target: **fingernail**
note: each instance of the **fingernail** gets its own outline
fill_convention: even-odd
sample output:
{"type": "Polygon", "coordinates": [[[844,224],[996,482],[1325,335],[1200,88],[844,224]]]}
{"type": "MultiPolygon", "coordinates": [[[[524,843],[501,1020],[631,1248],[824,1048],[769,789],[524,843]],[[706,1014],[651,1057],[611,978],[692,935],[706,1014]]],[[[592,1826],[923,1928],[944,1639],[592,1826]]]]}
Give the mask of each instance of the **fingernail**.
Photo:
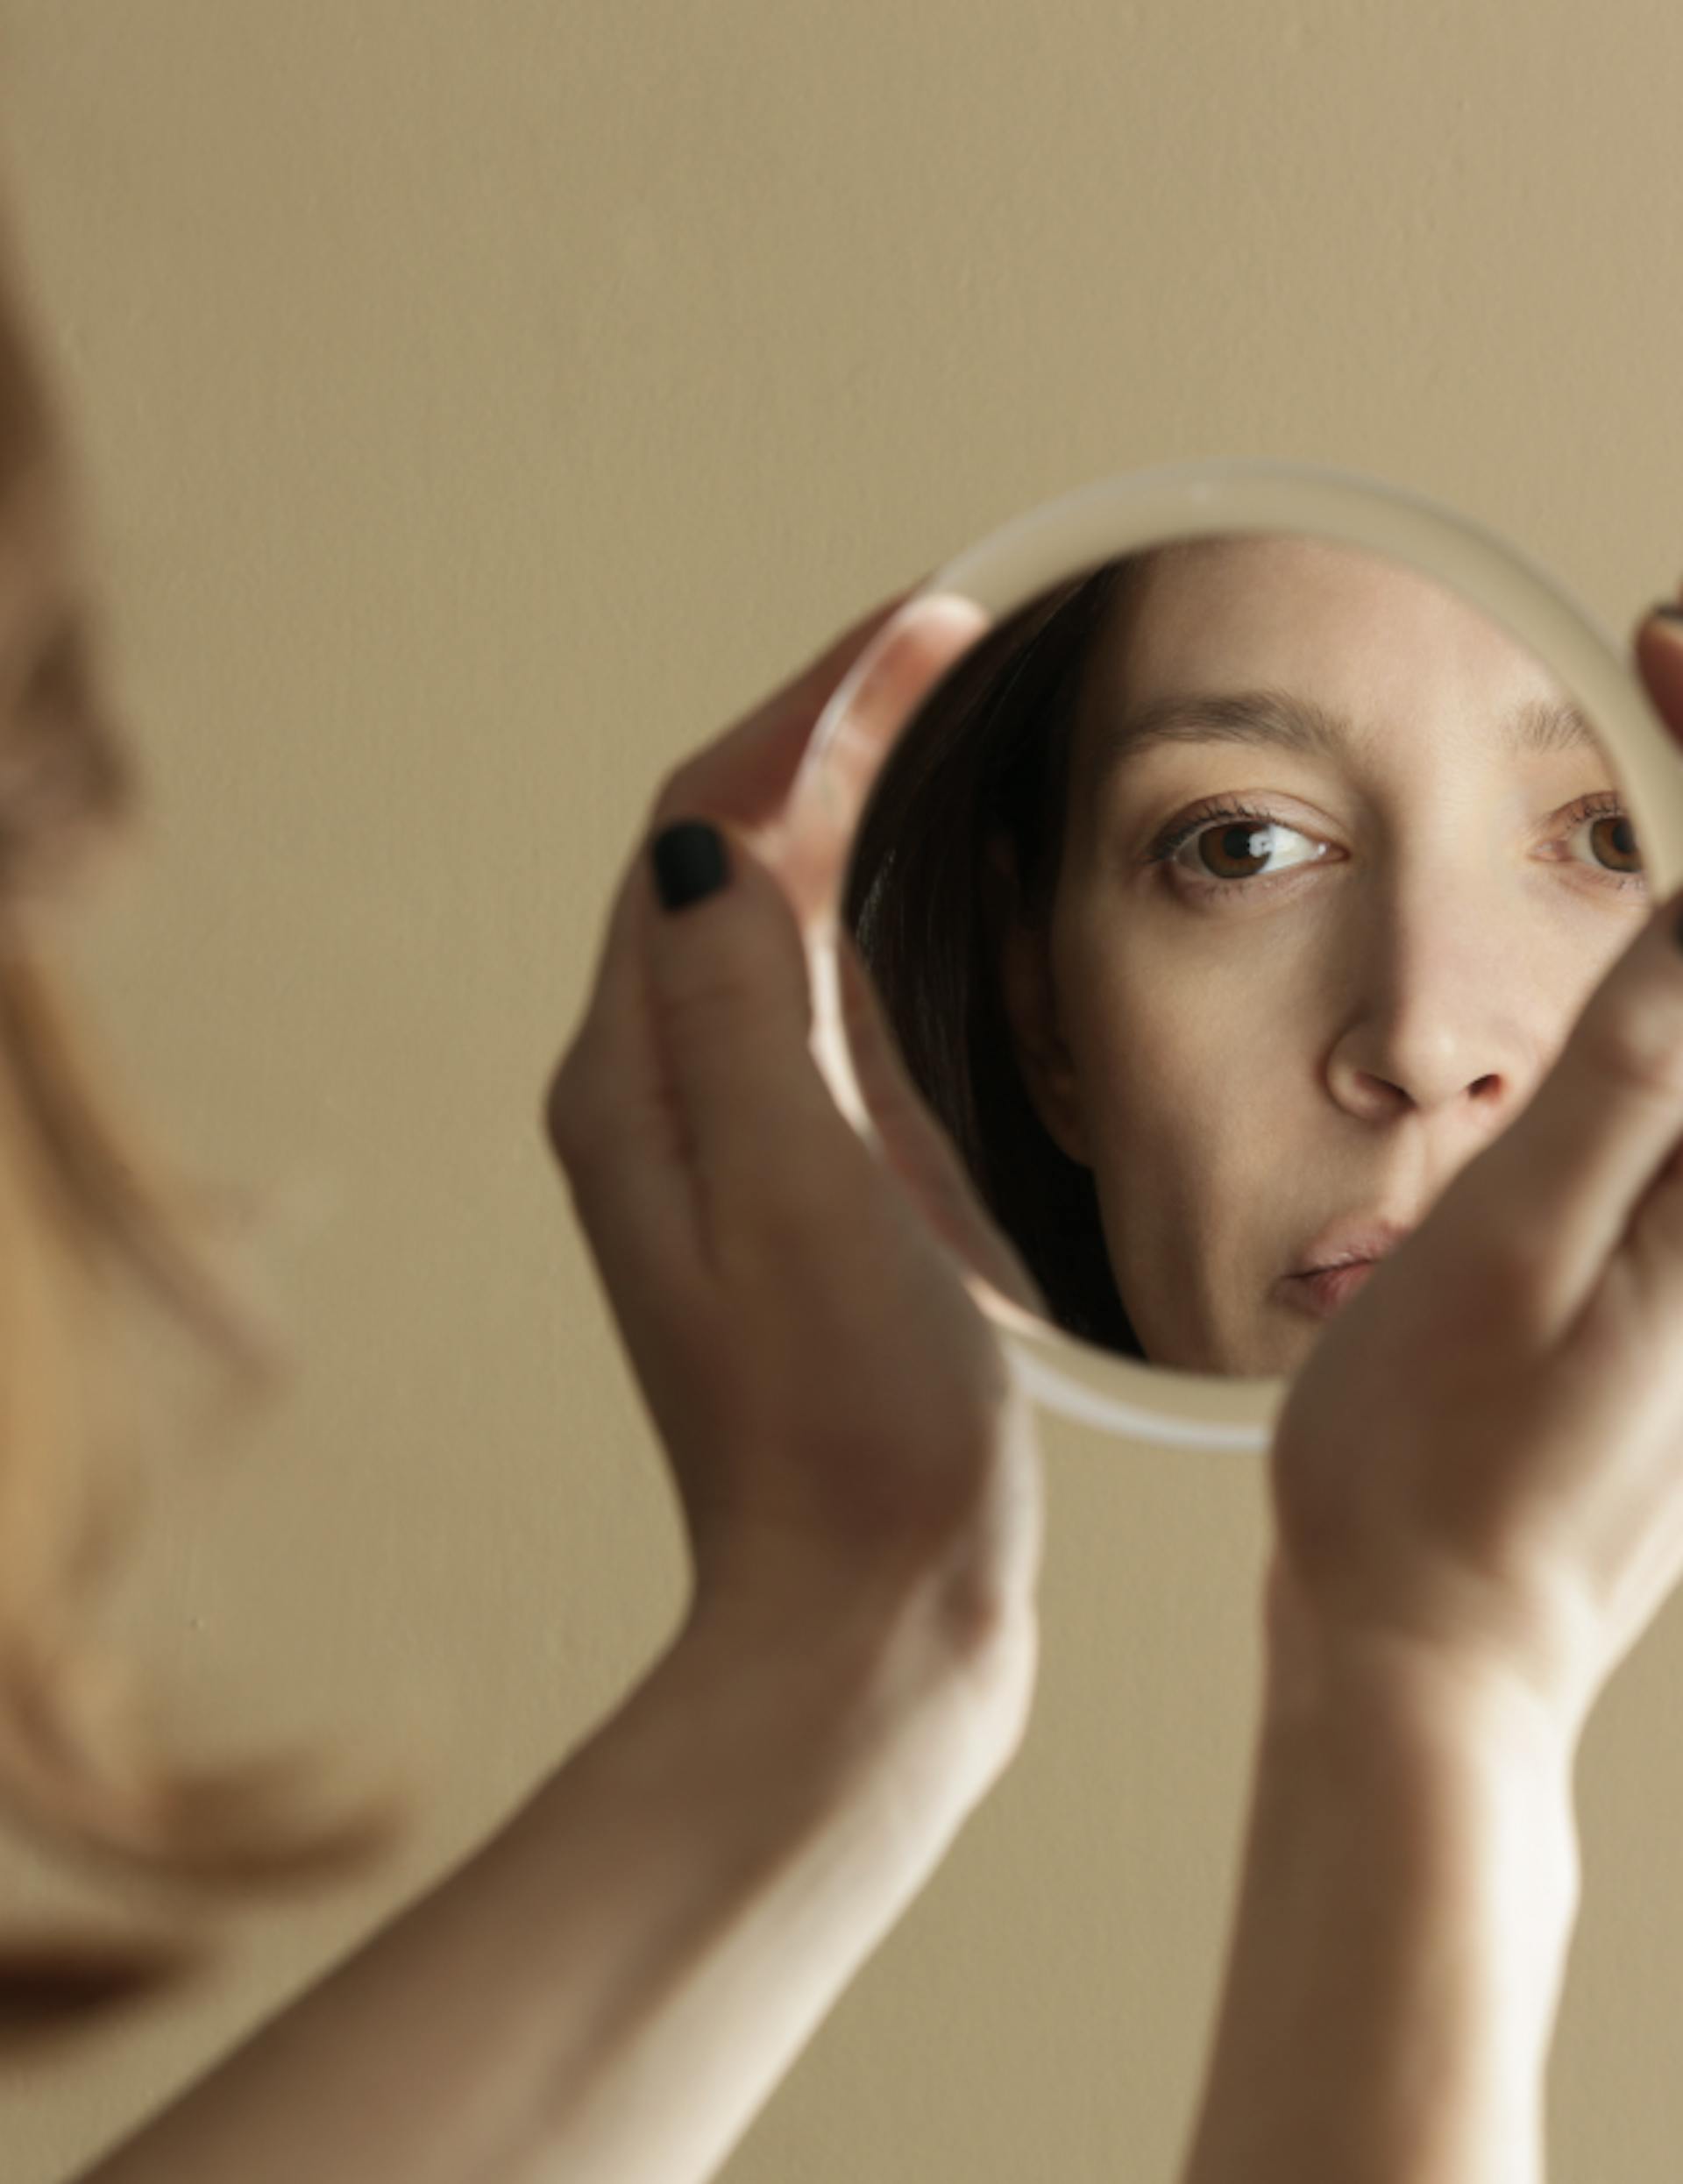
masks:
{"type": "Polygon", "coordinates": [[[1651,618],[1658,618],[1677,624],[1683,624],[1683,606],[1676,602],[1659,602],[1651,609],[1651,618]]]}
{"type": "Polygon", "coordinates": [[[729,863],[721,830],[707,821],[691,820],[671,824],[654,839],[650,854],[656,883],[664,909],[671,912],[703,898],[724,886],[729,876],[729,863]]]}

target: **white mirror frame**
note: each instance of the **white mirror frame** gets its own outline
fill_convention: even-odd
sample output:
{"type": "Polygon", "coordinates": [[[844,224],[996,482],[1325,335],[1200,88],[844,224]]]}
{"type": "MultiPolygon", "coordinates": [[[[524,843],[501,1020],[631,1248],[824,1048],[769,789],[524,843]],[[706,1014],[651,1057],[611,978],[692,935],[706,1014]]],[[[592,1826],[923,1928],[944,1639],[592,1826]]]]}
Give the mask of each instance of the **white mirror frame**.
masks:
{"type": "MultiPolygon", "coordinates": [[[[1655,904],[1683,883],[1683,758],[1617,643],[1553,577],[1498,535],[1410,491],[1353,472],[1277,461],[1213,458],[1120,475],[1093,484],[1020,514],[939,569],[908,602],[956,593],[983,607],[996,625],[1052,586],[1118,557],[1183,537],[1233,532],[1296,533],[1346,543],[1411,567],[1450,587],[1528,645],[1582,707],[1607,743],[1639,837],[1655,904]]],[[[1197,1374],[1125,1358],[1067,1334],[1011,1301],[961,1259],[966,1287],[1001,1331],[1014,1370],[1032,1397],[1055,1413],[1148,1445],[1264,1452],[1290,1383],[1286,1377],[1246,1378],[1197,1374]]],[[[834,944],[848,859],[840,860],[813,947],[813,1053],[842,1111],[881,1158],[842,1025],[834,944]]],[[[790,805],[792,830],[799,831],[800,800],[810,792],[834,813],[838,792],[825,763],[884,638],[878,637],[834,691],[818,723],[790,805]]]]}

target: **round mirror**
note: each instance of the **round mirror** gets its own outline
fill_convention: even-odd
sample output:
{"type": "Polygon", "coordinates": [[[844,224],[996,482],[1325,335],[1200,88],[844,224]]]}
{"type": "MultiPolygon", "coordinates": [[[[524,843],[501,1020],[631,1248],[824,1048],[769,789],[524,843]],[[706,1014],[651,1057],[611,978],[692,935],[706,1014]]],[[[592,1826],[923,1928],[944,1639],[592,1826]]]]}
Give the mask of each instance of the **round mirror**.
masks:
{"type": "Polygon", "coordinates": [[[882,1149],[845,1032],[835,936],[853,936],[913,1081],[946,1131],[976,1196],[1046,1300],[1044,1315],[1012,1300],[977,1258],[964,1271],[1034,1394],[1054,1408],[1148,1443],[1263,1450],[1291,1375],[1374,1262],[1403,1240],[1458,1170],[1523,1109],[1594,987],[1683,869],[1683,768],[1620,650],[1561,587],[1481,527],[1377,481],[1296,466],[1221,461],[1107,480],[1018,519],[936,573],[918,596],[955,595],[981,609],[976,638],[904,719],[863,703],[892,624],[833,696],[794,791],[789,828],[822,863],[821,905],[813,923],[816,1053],[844,1113],[882,1149]]]}

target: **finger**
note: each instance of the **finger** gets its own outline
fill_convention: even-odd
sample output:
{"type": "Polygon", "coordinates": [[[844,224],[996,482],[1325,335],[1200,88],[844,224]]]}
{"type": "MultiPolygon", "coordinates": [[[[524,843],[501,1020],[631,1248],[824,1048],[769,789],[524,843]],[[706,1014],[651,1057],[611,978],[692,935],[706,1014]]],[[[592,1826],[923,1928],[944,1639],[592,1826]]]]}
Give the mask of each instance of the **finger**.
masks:
{"type": "Polygon", "coordinates": [[[810,1050],[811,1003],[806,946],[791,904],[777,877],[735,829],[680,826],[656,841],[650,858],[651,888],[663,867],[682,880],[685,865],[719,880],[704,895],[656,911],[649,925],[649,960],[656,1032],[678,1115],[699,1223],[699,1248],[718,1265],[728,1238],[777,1229],[798,1235],[856,1190],[869,1154],[832,1099],[810,1050]]]}
{"type": "Polygon", "coordinates": [[[989,1216],[957,1151],[908,1074],[874,986],[850,934],[842,932],[837,943],[838,982],[844,1031],[857,1084],[879,1138],[881,1155],[907,1188],[932,1226],[955,1252],[1005,1297],[1038,1316],[1050,1318],[1050,1307],[1017,1252],[989,1216]]]}
{"type": "Polygon", "coordinates": [[[955,661],[970,649],[991,624],[986,610],[960,595],[936,593],[914,600],[880,633],[850,670],[851,691],[838,683],[836,698],[842,709],[827,725],[822,743],[814,742],[793,783],[782,820],[770,833],[765,850],[804,924],[825,922],[839,893],[848,855],[872,787],[891,748],[924,698],[955,661]]]}
{"type": "MultiPolygon", "coordinates": [[[[676,1254],[693,1215],[687,1192],[674,1194],[671,1180],[685,1156],[656,1035],[644,941],[651,909],[645,833],[623,872],[604,932],[586,1011],[544,1091],[543,1122],[547,1140],[567,1171],[577,1210],[600,1259],[623,1260],[629,1270],[651,1253],[676,1254]]],[[[781,805],[813,726],[832,689],[911,594],[903,593],[871,609],[798,675],[671,775],[656,804],[650,832],[678,817],[711,813],[752,827],[781,805]]]]}
{"type": "MultiPolygon", "coordinates": [[[[1659,906],[1592,995],[1548,1074],[1515,1123],[1477,1158],[1475,1187],[1458,1202],[1461,1218],[1474,1226],[1452,1240],[1474,1257],[1494,1249],[1505,1267],[1498,1287],[1540,1341],[1552,1344],[1585,1305],[1618,1249],[1645,1194],[1673,1159],[1683,1129],[1683,948],[1678,935],[1683,890],[1659,906]]],[[[1683,1308],[1683,1262],[1666,1270],[1675,1302],[1683,1308]]]]}
{"type": "Polygon", "coordinates": [[[699,1265],[692,1192],[674,1186],[686,1158],[685,1136],[666,1078],[654,1021],[646,932],[652,914],[643,842],[621,878],[607,919],[590,1003],[546,1089],[543,1113],[546,1137],[565,1174],[576,1214],[591,1244],[608,1293],[624,1315],[655,1266],[675,1281],[699,1265]]]}
{"type": "Polygon", "coordinates": [[[856,662],[913,593],[909,590],[874,608],[833,642],[805,669],[723,734],[692,755],[666,778],[653,810],[651,830],[687,817],[714,817],[728,820],[751,834],[774,819],[785,800],[814,724],[832,692],[856,662]]]}

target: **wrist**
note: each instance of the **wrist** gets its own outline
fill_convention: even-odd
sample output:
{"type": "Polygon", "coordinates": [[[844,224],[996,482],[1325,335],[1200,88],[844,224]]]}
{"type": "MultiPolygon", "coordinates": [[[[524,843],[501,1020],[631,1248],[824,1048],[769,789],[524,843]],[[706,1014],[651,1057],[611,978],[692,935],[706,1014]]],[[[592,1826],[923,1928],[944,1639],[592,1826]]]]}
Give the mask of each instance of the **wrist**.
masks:
{"type": "Polygon", "coordinates": [[[1337,1826],[1342,1818],[1366,1815],[1409,1870],[1424,1876],[1447,1874],[1494,1912],[1506,1906],[1534,1931],[1568,1934],[1577,1907],[1580,1879],[1573,1796],[1576,1734],[1521,1679],[1445,1652],[1340,1634],[1327,1640],[1309,1661],[1303,1648],[1268,1655],[1261,1729],[1262,1763],[1337,1826]]]}
{"type": "Polygon", "coordinates": [[[1459,2008],[1467,2053],[1503,2051],[1506,2061],[1484,2070],[1480,2096],[1509,2102],[1512,2119],[1523,2117],[1540,2086],[1580,1897],[1581,1871],[1573,1788],[1580,1724],[1523,1676],[1476,1651],[1283,1617],[1271,1602],[1260,1769],[1304,1845],[1317,1840],[1331,1866],[1345,1869],[1352,1902],[1384,1871],[1395,1915],[1413,1922],[1414,1938],[1420,1969],[1438,1989],[1447,2024],[1459,2008]]]}
{"type": "MultiPolygon", "coordinates": [[[[498,1858],[524,1877],[508,1920],[531,1956],[520,1994],[503,2002],[518,2041],[540,2042],[544,2096],[521,2175],[711,2176],[854,1974],[920,1891],[998,1770],[993,1716],[930,1649],[896,1644],[868,1613],[835,1612],[802,1620],[768,1597],[710,1595],[697,1602],[612,1715],[544,1781],[499,1839],[498,1858]]],[[[486,1962],[483,1933],[472,1958],[486,1962]]]]}
{"type": "Polygon", "coordinates": [[[1025,1731],[1038,1666],[1038,1621],[1032,1601],[1002,1595],[974,1577],[975,1557],[960,1544],[946,1560],[929,1555],[898,1564],[884,1559],[870,1568],[792,1548],[785,1540],[749,1544],[735,1535],[726,1551],[714,1545],[698,1556],[696,1585],[676,1645],[698,1678],[719,1677],[753,1684],[769,1714],[797,1713],[841,1747],[891,1746],[937,1720],[948,1736],[967,1733],[975,1747],[974,1767],[991,1778],[1013,1757],[1025,1731]]]}
{"type": "Polygon", "coordinates": [[[887,1779],[910,1821],[926,1811],[967,1811],[985,1794],[1015,1755],[1026,1727],[1038,1663],[1038,1629],[1026,1611],[956,1639],[944,1615],[918,1588],[809,1585],[798,1592],[782,1584],[698,1587],[678,1633],[654,1672],[664,1704],[729,1715],[742,1748],[780,1756],[783,1781],[804,1780],[820,1802],[854,1802],[887,1779]]]}
{"type": "Polygon", "coordinates": [[[1367,1717],[1375,1734],[1419,1751],[1425,1765],[1436,1752],[1451,1768],[1485,1756],[1569,1783],[1586,1711],[1485,1648],[1321,1613],[1303,1599],[1277,1554],[1268,1573],[1265,1615],[1265,1706],[1268,1720],[1282,1730],[1293,1722],[1327,1727],[1367,1717]]]}
{"type": "Polygon", "coordinates": [[[1216,2040],[1185,2184],[1251,2184],[1355,2173],[1389,2184],[1535,2184],[1541,2176],[1544,2074],[1578,1899],[1578,1854],[1571,1794],[1572,1738],[1530,1689],[1466,1661],[1330,1630],[1296,1608],[1277,1583],[1270,1591],[1265,1692],[1240,1893],[1216,2040]]]}

